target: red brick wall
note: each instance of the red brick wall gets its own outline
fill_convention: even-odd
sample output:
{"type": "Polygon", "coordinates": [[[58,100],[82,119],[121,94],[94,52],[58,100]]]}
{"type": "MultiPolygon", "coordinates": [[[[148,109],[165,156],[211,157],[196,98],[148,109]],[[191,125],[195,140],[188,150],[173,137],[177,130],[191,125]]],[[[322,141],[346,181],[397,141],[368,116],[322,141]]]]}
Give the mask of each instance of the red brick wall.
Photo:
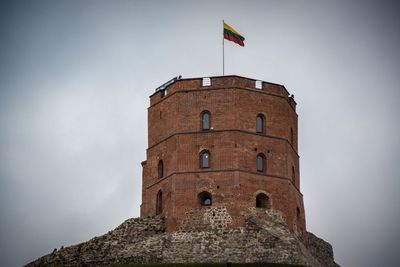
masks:
{"type": "Polygon", "coordinates": [[[163,212],[166,216],[167,230],[177,230],[188,209],[200,207],[197,196],[202,191],[209,191],[213,197],[213,205],[225,206],[232,217],[231,227],[243,226],[242,212],[250,207],[254,207],[256,192],[265,192],[270,198],[272,208],[282,212],[290,227],[305,230],[305,220],[302,196],[299,190],[299,158],[297,152],[297,115],[295,109],[296,104],[283,86],[264,82],[261,90],[255,89],[255,80],[236,76],[211,77],[211,86],[202,87],[202,79],[191,79],[179,80],[168,87],[168,94],[162,98],[161,92],[157,92],[150,97],[150,106],[148,110],[148,142],[147,158],[143,165],[143,182],[141,216],[155,215],[156,209],[156,194],[161,189],[163,193],[163,212]],[[201,113],[206,110],[211,113],[211,131],[201,131],[201,113]],[[256,167],[256,157],[259,152],[266,155],[266,173],[258,173],[256,167]],[[200,152],[205,149],[210,151],[210,168],[204,169],[200,168],[200,152]],[[259,113],[265,116],[265,134],[256,134],[256,118],[259,113]],[[158,178],[158,163],[161,158],[164,164],[164,178],[158,178]],[[293,182],[292,173],[293,166],[295,171],[293,182]],[[294,133],[291,139],[291,128],[294,133]],[[301,211],[298,215],[297,208],[301,211]]]}

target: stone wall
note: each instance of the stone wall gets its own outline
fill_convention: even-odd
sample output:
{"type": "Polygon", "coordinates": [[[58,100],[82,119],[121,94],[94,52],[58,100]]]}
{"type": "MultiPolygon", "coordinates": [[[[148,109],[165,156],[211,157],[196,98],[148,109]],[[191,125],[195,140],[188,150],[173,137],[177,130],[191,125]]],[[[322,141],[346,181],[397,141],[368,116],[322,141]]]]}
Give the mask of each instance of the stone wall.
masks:
{"type": "MultiPolygon", "coordinates": [[[[312,254],[289,229],[279,213],[270,210],[258,209],[249,209],[246,214],[245,227],[234,229],[227,229],[222,222],[212,222],[209,218],[203,217],[210,222],[210,227],[213,223],[215,228],[207,227],[203,229],[185,228],[176,232],[165,232],[165,225],[164,218],[158,216],[154,217],[131,219],[127,220],[114,230],[104,235],[80,244],[64,248],[42,257],[26,265],[27,267],[42,266],[102,266],[114,264],[135,263],[183,263],[194,262],[198,263],[207,262],[263,262],[296,264],[306,266],[335,266],[332,255],[321,249],[313,249],[325,247],[325,242],[321,243],[319,239],[312,238],[312,254]]],[[[227,219],[222,209],[213,213],[212,209],[206,211],[212,217],[219,218],[223,221],[227,219]]]]}
{"type": "Polygon", "coordinates": [[[334,262],[334,258],[332,246],[329,243],[309,232],[307,232],[308,244],[308,249],[313,257],[315,258],[325,266],[330,267],[338,267],[339,265],[334,262]]]}
{"type": "Polygon", "coordinates": [[[128,262],[132,261],[137,262],[150,262],[156,260],[151,257],[158,255],[157,251],[161,250],[161,243],[157,244],[150,242],[155,239],[153,237],[157,240],[165,230],[164,225],[164,221],[162,217],[154,217],[150,218],[136,218],[127,220],[115,229],[102,236],[93,238],[86,242],[64,248],[47,255],[27,265],[30,266],[97,266],[128,262]],[[137,244],[140,249],[136,254],[135,251],[126,251],[126,244],[137,244]],[[147,251],[150,253],[143,253],[147,251]]]}
{"type": "Polygon", "coordinates": [[[196,209],[190,209],[186,212],[186,216],[180,225],[179,230],[182,231],[202,231],[224,229],[228,228],[228,226],[232,221],[232,219],[225,207],[208,207],[210,208],[196,209]]]}

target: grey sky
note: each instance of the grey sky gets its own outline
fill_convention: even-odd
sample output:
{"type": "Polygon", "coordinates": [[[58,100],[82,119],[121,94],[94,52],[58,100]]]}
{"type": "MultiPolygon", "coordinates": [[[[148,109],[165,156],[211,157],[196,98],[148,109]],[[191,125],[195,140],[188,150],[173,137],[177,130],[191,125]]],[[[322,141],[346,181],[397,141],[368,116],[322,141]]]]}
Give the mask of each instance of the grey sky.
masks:
{"type": "Polygon", "coordinates": [[[335,258],[341,266],[398,266],[400,241],[400,164],[396,161],[400,150],[399,129],[400,71],[400,6],[394,1],[309,1],[14,1],[0,2],[0,266],[19,266],[60,247],[82,242],[113,229],[125,219],[138,216],[141,199],[141,161],[145,159],[148,97],[160,84],[179,74],[186,78],[222,75],[222,18],[246,38],[244,49],[228,41],[225,46],[226,74],[234,74],[284,84],[298,102],[300,140],[301,187],[304,197],[308,230],[327,240],[334,246],[335,258]]]}

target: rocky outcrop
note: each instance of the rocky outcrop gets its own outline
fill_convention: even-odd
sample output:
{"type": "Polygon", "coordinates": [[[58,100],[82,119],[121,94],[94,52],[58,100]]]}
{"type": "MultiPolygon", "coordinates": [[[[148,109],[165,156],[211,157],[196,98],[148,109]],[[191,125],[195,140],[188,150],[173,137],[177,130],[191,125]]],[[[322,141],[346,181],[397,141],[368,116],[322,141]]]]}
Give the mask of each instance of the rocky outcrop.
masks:
{"type": "MultiPolygon", "coordinates": [[[[224,227],[216,227],[210,230],[203,226],[198,229],[187,226],[176,232],[165,232],[164,218],[159,216],[144,218],[128,219],[114,230],[104,235],[80,244],[64,248],[42,257],[26,265],[27,267],[42,266],[102,266],[114,264],[137,263],[181,263],[194,262],[198,263],[209,262],[262,262],[295,264],[305,266],[336,266],[333,260],[332,248],[327,247],[325,242],[311,236],[311,250],[307,249],[297,236],[290,231],[280,214],[270,210],[251,208],[245,215],[246,227],[231,229],[224,227]]],[[[189,214],[199,216],[197,211],[193,211],[189,214]]],[[[208,209],[204,209],[205,213],[211,213],[208,209]]],[[[210,221],[209,217],[204,216],[205,220],[210,221]]]]}

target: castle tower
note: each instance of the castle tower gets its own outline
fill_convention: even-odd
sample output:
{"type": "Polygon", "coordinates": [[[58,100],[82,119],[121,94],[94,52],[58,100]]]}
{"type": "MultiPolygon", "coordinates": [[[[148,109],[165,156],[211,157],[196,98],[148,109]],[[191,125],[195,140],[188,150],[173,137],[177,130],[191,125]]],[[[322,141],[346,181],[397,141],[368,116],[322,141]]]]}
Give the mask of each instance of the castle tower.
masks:
{"type": "Polygon", "coordinates": [[[225,215],[225,222],[228,228],[236,228],[244,225],[244,217],[249,208],[270,209],[280,212],[290,228],[304,237],[306,228],[303,201],[300,187],[296,103],[284,86],[237,76],[222,76],[220,77],[184,79],[176,78],[159,87],[154,94],[150,96],[150,106],[148,110],[148,141],[147,158],[142,164],[143,170],[141,217],[150,216],[162,213],[165,217],[168,232],[183,228],[198,211],[222,211],[225,215]]]}

